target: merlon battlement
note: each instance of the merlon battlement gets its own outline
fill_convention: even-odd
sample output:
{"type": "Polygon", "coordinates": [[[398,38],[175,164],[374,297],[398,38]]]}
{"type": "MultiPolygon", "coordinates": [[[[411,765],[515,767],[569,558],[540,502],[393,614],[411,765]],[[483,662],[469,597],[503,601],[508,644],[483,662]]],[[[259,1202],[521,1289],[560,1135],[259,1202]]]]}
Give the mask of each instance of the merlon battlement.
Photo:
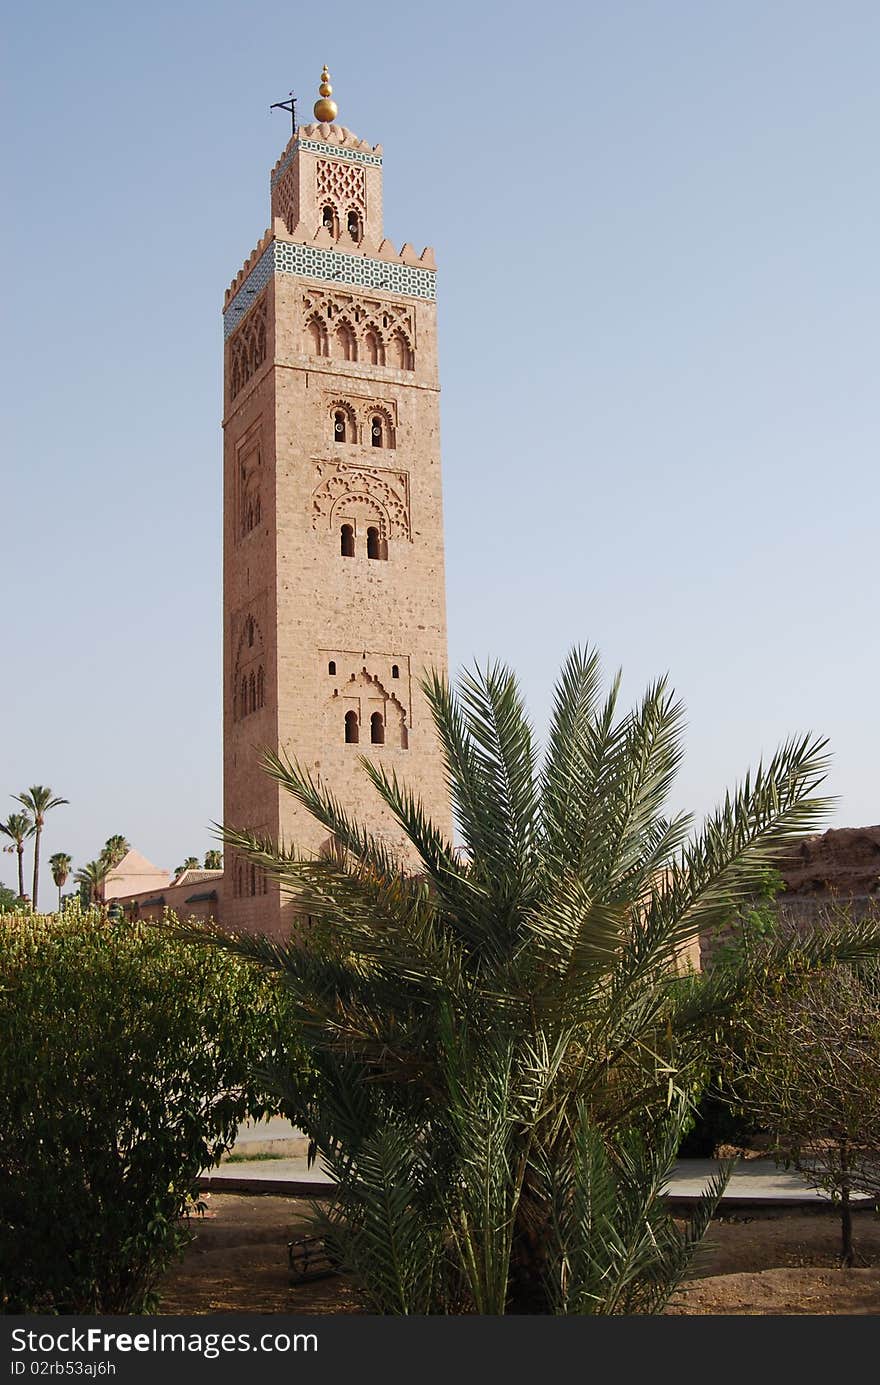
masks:
{"type": "Polygon", "coordinates": [[[350,261],[353,273],[353,282],[361,282],[361,277],[356,268],[357,262],[364,259],[380,260],[389,264],[403,265],[434,272],[437,267],[434,249],[427,245],[419,256],[410,242],[405,242],[399,252],[387,237],[377,245],[371,244],[365,239],[357,251],[341,250],[329,231],[322,227],[312,238],[304,234],[289,235],[281,219],[275,218],[274,228],[267,229],[225,293],[224,306],[226,310],[274,240],[280,244],[307,245],[322,249],[331,250],[345,261],[350,261]]]}

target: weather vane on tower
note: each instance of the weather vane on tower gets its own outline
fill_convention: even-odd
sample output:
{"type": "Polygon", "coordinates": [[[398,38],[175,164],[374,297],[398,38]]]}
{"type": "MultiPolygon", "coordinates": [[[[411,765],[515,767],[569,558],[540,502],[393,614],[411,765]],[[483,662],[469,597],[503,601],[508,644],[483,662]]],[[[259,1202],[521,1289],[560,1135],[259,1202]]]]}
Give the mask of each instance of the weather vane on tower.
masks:
{"type": "MultiPolygon", "coordinates": [[[[315,119],[320,123],[333,123],[338,113],[337,104],[331,99],[333,90],[326,63],[322,71],[319,89],[319,98],[315,103],[313,108],[315,119]]],[[[296,116],[295,111],[297,98],[291,90],[288,100],[272,104],[269,110],[282,109],[289,112],[291,116],[291,133],[295,135],[296,127],[296,116]]]]}

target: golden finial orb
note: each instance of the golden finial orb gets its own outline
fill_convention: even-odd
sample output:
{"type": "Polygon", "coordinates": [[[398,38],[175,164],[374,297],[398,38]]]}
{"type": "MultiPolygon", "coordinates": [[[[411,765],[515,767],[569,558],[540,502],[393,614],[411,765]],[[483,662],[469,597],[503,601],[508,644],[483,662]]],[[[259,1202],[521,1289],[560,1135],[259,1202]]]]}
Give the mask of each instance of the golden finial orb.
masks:
{"type": "Polygon", "coordinates": [[[337,116],[338,108],[335,102],[331,98],[333,89],[330,83],[330,75],[325,63],[323,69],[319,89],[320,99],[316,101],[313,109],[316,120],[320,123],[332,123],[337,116]]]}

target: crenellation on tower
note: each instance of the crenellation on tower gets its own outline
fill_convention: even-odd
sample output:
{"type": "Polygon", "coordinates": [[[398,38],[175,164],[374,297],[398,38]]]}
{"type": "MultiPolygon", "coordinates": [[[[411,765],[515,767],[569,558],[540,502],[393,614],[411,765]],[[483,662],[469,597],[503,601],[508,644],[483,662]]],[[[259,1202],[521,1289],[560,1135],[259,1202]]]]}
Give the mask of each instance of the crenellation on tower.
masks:
{"type": "MultiPolygon", "coordinates": [[[[382,228],[382,152],[333,122],[298,127],[272,171],[272,222],[225,295],[224,526],[224,820],[232,826],[257,828],[315,853],[327,847],[322,832],[259,768],[260,748],[284,751],[321,777],[352,813],[405,852],[405,840],[359,769],[359,755],[375,756],[408,781],[442,829],[451,831],[450,808],[440,753],[420,683],[427,669],[447,669],[436,327],[436,265],[430,248],[418,256],[409,241],[396,251],[382,228]]],[[[294,920],[277,891],[230,861],[235,890],[227,894],[227,923],[282,933],[294,920]]],[[[325,68],[319,105],[335,109],[325,68]]]]}

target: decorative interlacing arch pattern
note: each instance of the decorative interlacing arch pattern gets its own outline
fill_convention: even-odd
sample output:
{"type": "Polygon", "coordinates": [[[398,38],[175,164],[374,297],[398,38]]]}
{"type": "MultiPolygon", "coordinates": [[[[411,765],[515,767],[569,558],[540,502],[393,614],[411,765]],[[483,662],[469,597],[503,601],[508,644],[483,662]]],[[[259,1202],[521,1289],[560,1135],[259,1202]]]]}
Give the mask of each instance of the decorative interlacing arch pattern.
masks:
{"type": "Polygon", "coordinates": [[[265,706],[266,695],[265,648],[261,629],[251,613],[244,618],[236,650],[232,694],[234,721],[240,721],[265,706]]]}
{"type": "Polygon", "coordinates": [[[293,232],[297,219],[297,213],[296,192],[293,171],[291,168],[285,177],[274,186],[272,194],[272,204],[273,216],[282,218],[289,233],[293,232]]]}
{"type": "Polygon", "coordinates": [[[347,163],[318,159],[316,163],[316,182],[318,201],[328,198],[334,199],[339,207],[356,206],[365,213],[366,209],[366,180],[364,167],[347,163]]]}
{"type": "Polygon", "coordinates": [[[411,526],[409,476],[407,472],[354,466],[338,461],[321,461],[316,464],[317,485],[312,496],[312,529],[333,528],[340,515],[359,510],[370,516],[379,526],[383,540],[396,537],[411,540],[411,526]]]}
{"type": "Polygon", "coordinates": [[[267,309],[265,293],[249,313],[229,341],[228,360],[228,387],[230,400],[234,399],[244,386],[263,364],[267,353],[267,309]]]}
{"type": "Polygon", "coordinates": [[[344,359],[408,370],[415,369],[415,323],[413,311],[405,305],[384,302],[364,296],[307,289],[303,296],[303,324],[306,350],[312,354],[338,356],[344,359]]]}

